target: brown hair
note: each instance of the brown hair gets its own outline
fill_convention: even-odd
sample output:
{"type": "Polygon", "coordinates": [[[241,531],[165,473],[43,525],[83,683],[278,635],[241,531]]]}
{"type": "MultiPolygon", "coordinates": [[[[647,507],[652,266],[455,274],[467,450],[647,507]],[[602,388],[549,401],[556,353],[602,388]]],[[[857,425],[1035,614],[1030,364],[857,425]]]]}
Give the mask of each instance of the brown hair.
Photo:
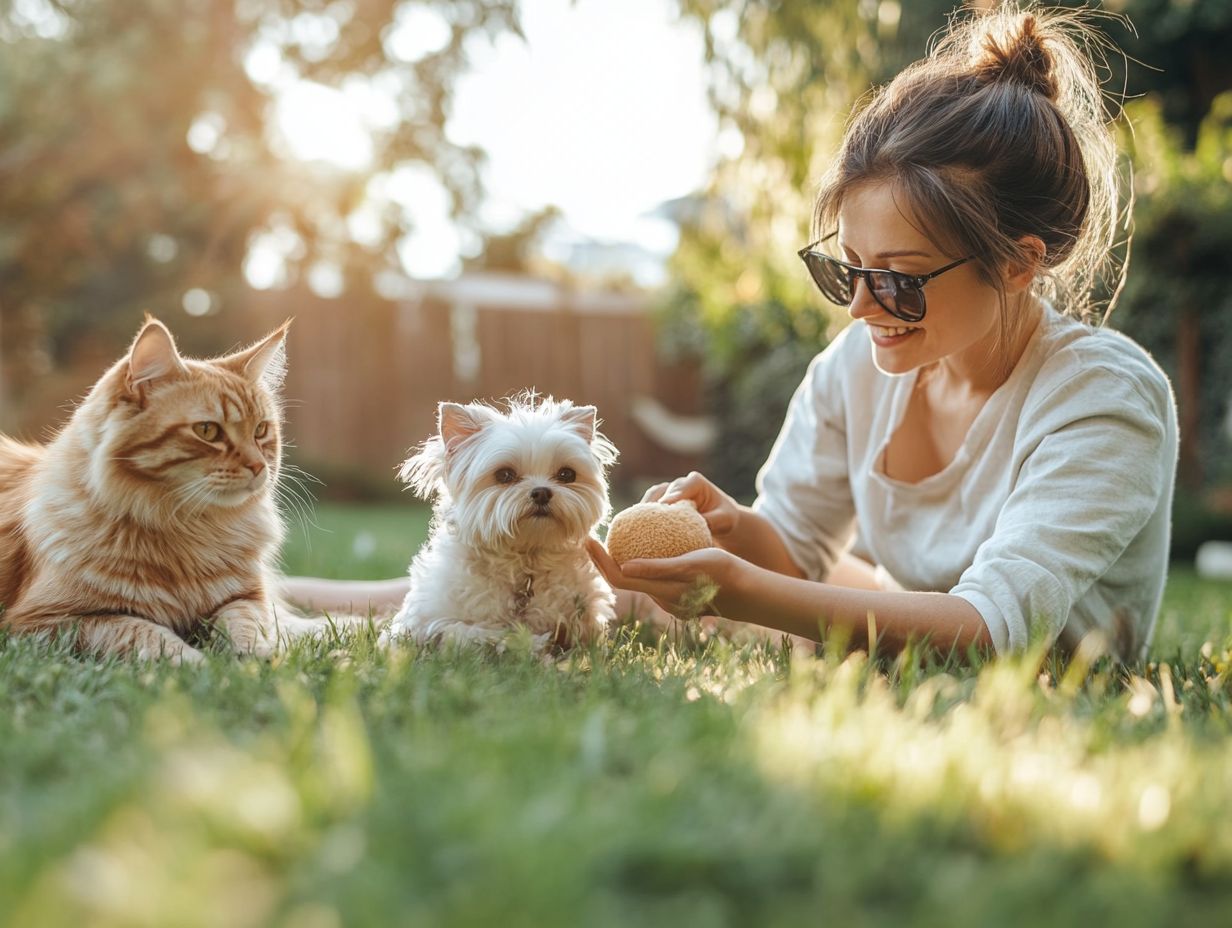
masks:
{"type": "Polygon", "coordinates": [[[1036,258],[1019,239],[1035,235],[1046,245],[1035,290],[1063,312],[1090,320],[1097,312],[1091,295],[1098,278],[1113,265],[1112,249],[1118,214],[1117,153],[1096,70],[1109,43],[1089,25],[1090,11],[1049,10],[1000,3],[993,11],[957,14],[925,59],[914,63],[876,93],[849,123],[840,153],[821,186],[815,217],[819,233],[834,228],[845,195],[868,182],[892,181],[928,237],[953,257],[972,255],[981,278],[1001,293],[1003,336],[1016,324],[1008,314],[1002,278],[1005,268],[1027,264],[1036,258]]]}

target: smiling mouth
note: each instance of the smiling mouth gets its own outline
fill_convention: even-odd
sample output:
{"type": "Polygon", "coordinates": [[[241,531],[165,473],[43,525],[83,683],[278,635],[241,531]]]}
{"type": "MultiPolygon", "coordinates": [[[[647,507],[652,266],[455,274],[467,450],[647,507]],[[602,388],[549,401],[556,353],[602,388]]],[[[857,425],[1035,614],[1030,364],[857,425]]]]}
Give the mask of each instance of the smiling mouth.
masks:
{"type": "Polygon", "coordinates": [[[922,330],[917,327],[909,326],[885,326],[869,323],[868,326],[870,332],[874,338],[881,341],[901,339],[922,330]]]}

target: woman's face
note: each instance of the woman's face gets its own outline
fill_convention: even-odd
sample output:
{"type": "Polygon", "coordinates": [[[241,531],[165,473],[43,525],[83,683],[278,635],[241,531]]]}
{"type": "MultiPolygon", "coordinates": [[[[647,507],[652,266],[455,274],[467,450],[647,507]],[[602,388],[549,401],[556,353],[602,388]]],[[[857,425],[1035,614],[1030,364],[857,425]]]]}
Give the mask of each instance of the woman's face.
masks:
{"type": "MultiPolygon", "coordinates": [[[[872,342],[875,365],[886,374],[904,374],[923,366],[939,362],[961,374],[971,377],[988,368],[998,354],[999,296],[996,289],[981,281],[974,263],[965,263],[924,284],[927,313],[919,323],[909,324],[895,318],[879,305],[863,280],[857,280],[849,312],[853,319],[866,321],[872,342]]],[[[924,275],[966,256],[945,254],[906,218],[889,182],[861,185],[845,197],[839,215],[839,256],[855,265],[924,275]]]]}

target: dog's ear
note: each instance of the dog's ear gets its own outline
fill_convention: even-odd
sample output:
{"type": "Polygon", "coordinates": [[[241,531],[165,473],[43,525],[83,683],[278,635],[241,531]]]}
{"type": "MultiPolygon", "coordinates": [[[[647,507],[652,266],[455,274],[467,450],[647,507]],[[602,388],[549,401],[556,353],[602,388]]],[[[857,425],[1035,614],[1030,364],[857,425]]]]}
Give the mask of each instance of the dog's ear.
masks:
{"type": "Polygon", "coordinates": [[[420,445],[418,449],[399,466],[398,475],[421,498],[428,500],[443,490],[443,483],[445,450],[443,441],[439,436],[431,438],[420,445]]]}
{"type": "Polygon", "coordinates": [[[597,409],[593,406],[579,406],[565,409],[561,416],[563,422],[571,429],[578,433],[588,444],[594,440],[597,426],[597,409]]]}
{"type": "Polygon", "coordinates": [[[490,414],[481,406],[442,402],[438,408],[438,431],[447,452],[453,450],[458,444],[477,433],[492,421],[490,414]]]}

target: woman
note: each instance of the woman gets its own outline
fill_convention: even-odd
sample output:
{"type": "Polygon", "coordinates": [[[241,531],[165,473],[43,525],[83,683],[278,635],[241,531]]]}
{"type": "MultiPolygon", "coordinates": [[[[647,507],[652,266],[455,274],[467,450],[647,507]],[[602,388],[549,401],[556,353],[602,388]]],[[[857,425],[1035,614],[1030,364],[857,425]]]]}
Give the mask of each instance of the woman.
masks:
{"type": "Polygon", "coordinates": [[[615,564],[596,543],[591,555],[615,588],[647,594],[670,610],[701,577],[717,586],[716,608],[724,616],[815,639],[832,628],[861,640],[873,626],[879,647],[900,648],[910,639],[928,639],[935,647],[1015,651],[1040,638],[1070,650],[1090,634],[1123,660],[1142,657],[1150,641],[1166,575],[1176,444],[1175,406],[1167,379],[1144,351],[1122,335],[1086,325],[1095,274],[1109,259],[1117,207],[1114,140],[1107,125],[1083,27],[1070,13],[999,10],[954,25],[931,55],[904,71],[853,118],[815,210],[821,239],[800,253],[822,295],[849,308],[853,323],[814,361],[791,403],[781,434],[758,478],[757,502],[743,507],[699,473],[651,488],[646,500],[693,500],[709,524],[717,546],[673,559],[615,564]]]}

